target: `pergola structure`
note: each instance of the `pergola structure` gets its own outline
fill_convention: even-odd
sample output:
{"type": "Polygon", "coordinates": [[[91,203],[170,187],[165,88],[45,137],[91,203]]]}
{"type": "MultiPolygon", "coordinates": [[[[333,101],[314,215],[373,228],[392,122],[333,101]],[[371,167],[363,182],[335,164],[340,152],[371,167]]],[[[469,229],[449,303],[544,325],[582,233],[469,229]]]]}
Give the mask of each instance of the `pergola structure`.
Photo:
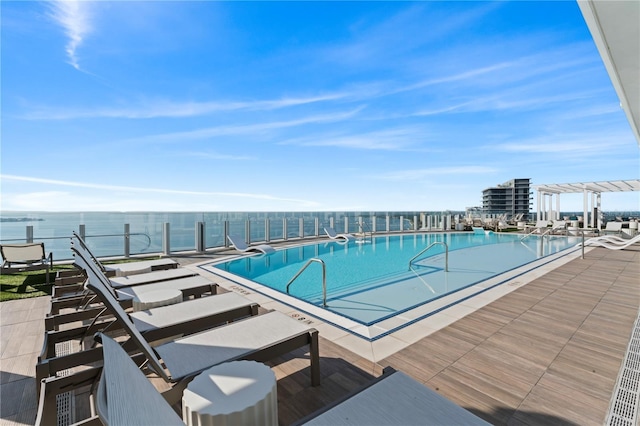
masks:
{"type": "Polygon", "coordinates": [[[601,211],[601,194],[604,192],[623,192],[640,191],[640,179],[634,179],[632,180],[623,180],[592,182],[585,182],[558,184],[552,184],[534,185],[533,187],[537,192],[537,212],[536,216],[538,220],[547,220],[560,219],[560,194],[577,193],[583,193],[583,210],[584,226],[601,228],[600,216],[597,212],[601,211]],[[553,208],[553,198],[555,195],[555,211],[553,208]]]}

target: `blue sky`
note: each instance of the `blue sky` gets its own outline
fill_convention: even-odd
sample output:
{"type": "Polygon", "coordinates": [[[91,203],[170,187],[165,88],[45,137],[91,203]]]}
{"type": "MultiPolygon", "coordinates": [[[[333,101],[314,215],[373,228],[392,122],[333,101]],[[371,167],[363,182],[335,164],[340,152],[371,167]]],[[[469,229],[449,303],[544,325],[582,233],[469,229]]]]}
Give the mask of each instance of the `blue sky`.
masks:
{"type": "MultiPolygon", "coordinates": [[[[638,146],[576,2],[204,2],[61,2],[2,2],[1,66],[2,210],[50,211],[174,211],[459,210],[481,204],[482,190],[515,178],[532,178],[532,185],[639,178],[640,161],[638,146]]],[[[602,211],[640,210],[639,193],[602,194],[602,211]]],[[[562,210],[582,210],[582,195],[562,196],[562,210]]]]}

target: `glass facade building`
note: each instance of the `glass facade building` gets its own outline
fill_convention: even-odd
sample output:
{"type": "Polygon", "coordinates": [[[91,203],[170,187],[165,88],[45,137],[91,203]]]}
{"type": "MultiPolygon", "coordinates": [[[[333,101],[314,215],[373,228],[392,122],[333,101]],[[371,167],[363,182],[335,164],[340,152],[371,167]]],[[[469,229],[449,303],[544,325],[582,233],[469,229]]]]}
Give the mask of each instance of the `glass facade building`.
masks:
{"type": "Polygon", "coordinates": [[[521,179],[513,179],[495,187],[488,188],[483,190],[482,205],[483,214],[507,214],[509,218],[522,214],[522,220],[529,220],[532,203],[532,193],[530,187],[531,178],[525,178],[521,179]]]}

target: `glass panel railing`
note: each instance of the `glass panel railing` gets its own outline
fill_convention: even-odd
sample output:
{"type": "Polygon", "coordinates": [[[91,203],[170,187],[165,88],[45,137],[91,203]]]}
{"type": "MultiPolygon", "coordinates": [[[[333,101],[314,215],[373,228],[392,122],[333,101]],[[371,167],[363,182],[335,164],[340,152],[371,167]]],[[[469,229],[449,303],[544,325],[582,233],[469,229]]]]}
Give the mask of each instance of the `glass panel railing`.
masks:
{"type": "Polygon", "coordinates": [[[261,242],[266,241],[265,230],[265,218],[256,218],[254,219],[249,219],[250,228],[250,232],[249,241],[252,242],[261,242]]]}
{"type": "Polygon", "coordinates": [[[270,241],[275,241],[284,239],[284,223],[282,218],[275,218],[270,220],[270,225],[269,223],[270,231],[270,241]]]}
{"type": "Polygon", "coordinates": [[[205,223],[205,246],[208,248],[212,248],[223,247],[225,244],[224,226],[224,222],[217,218],[209,221],[205,223]]]}
{"type": "Polygon", "coordinates": [[[297,217],[288,217],[286,219],[287,235],[287,239],[294,238],[300,238],[300,236],[299,221],[297,217]]]}
{"type": "MultiPolygon", "coordinates": [[[[375,230],[376,234],[387,232],[413,231],[418,221],[418,229],[441,230],[443,212],[240,212],[180,213],[146,212],[123,213],[117,212],[37,213],[31,212],[1,212],[0,217],[0,243],[23,243],[29,240],[45,242],[45,250],[53,252],[54,260],[68,260],[72,258],[69,243],[72,232],[79,232],[82,226],[86,241],[98,257],[119,257],[128,252],[130,256],[163,253],[165,224],[169,225],[169,252],[197,250],[196,244],[204,239],[204,249],[217,248],[226,246],[226,232],[246,238],[249,229],[248,241],[255,243],[265,241],[276,242],[286,239],[311,238],[317,235],[324,237],[323,228],[331,226],[338,232],[344,232],[346,228],[350,233],[369,232],[375,230]],[[196,238],[196,228],[203,233],[203,238],[196,238]],[[128,225],[129,239],[125,238],[125,225],[128,225]],[[204,228],[200,227],[197,223],[204,223],[204,228]],[[264,228],[267,220],[269,228],[264,228]]],[[[448,219],[452,212],[446,212],[448,219]]]]}

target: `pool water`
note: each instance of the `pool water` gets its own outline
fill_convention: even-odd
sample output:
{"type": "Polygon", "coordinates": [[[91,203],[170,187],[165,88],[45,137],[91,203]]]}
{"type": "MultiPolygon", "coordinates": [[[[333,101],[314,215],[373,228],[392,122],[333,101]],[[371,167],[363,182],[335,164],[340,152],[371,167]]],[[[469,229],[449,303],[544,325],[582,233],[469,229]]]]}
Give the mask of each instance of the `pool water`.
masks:
{"type": "Polygon", "coordinates": [[[313,261],[288,288],[290,296],[365,325],[372,325],[424,304],[451,294],[523,265],[576,246],[579,238],[560,236],[526,236],[515,234],[493,233],[478,234],[457,232],[373,237],[365,241],[343,243],[332,240],[320,243],[284,249],[266,255],[248,256],[206,267],[224,271],[286,294],[289,281],[312,259],[320,259],[326,264],[326,294],[327,306],[323,308],[322,265],[313,261]],[[437,242],[429,250],[420,254],[426,247],[437,242]]]}

